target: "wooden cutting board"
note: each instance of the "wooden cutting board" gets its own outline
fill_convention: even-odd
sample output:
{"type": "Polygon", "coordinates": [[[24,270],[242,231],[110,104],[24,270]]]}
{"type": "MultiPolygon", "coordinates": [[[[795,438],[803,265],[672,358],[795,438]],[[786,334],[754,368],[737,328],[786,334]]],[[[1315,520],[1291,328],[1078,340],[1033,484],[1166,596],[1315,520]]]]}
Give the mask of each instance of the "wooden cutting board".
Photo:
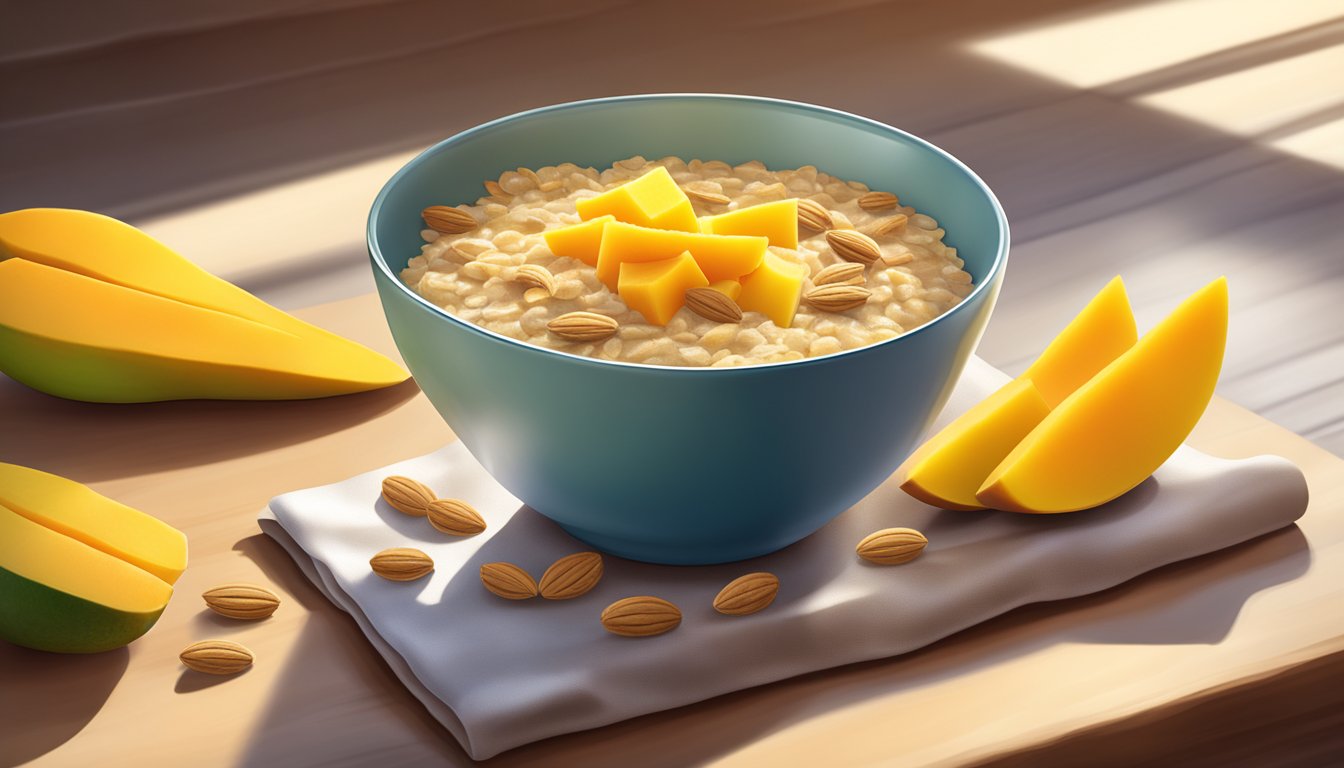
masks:
{"type": "MultiPolygon", "coordinates": [[[[1215,400],[1190,441],[1202,450],[1229,458],[1274,452],[1296,461],[1307,474],[1312,505],[1298,525],[1223,552],[1164,568],[1099,595],[1021,609],[910,655],[818,673],[599,729],[522,747],[488,762],[500,765],[799,765],[894,764],[1096,765],[1164,761],[1194,765],[1278,761],[1316,764],[1344,750],[1344,460],[1226,401],[1215,400]]],[[[0,644],[0,765],[280,765],[468,763],[469,759],[384,666],[351,620],[324,600],[277,545],[259,532],[254,516],[273,495],[318,485],[431,451],[454,438],[412,382],[381,392],[315,401],[268,403],[188,402],[122,406],[62,402],[0,378],[0,459],[62,474],[164,519],[189,534],[192,561],[158,627],[127,649],[89,657],[51,655],[0,644]],[[272,586],[284,602],[273,618],[257,623],[232,622],[205,611],[198,594],[212,585],[241,579],[272,586]],[[236,639],[256,652],[256,665],[236,678],[208,678],[183,670],[176,653],[190,642],[210,638],[236,639]]],[[[304,318],[394,355],[395,351],[372,295],[302,311],[304,318]]]]}

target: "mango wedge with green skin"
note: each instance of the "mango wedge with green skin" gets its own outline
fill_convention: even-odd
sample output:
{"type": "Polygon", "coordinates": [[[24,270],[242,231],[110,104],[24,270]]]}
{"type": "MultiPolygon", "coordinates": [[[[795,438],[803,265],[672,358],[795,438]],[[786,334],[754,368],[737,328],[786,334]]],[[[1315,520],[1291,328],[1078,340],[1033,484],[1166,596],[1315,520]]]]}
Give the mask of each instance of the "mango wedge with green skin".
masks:
{"type": "Polygon", "coordinates": [[[351,341],[301,321],[197,267],[148,235],[115,219],[88,212],[60,209],[28,209],[0,215],[0,339],[0,370],[48,394],[97,402],[130,402],[198,398],[243,399],[293,399],[352,393],[394,385],[408,378],[407,372],[388,358],[351,341]],[[51,319],[63,313],[95,327],[83,328],[51,319]],[[183,346],[194,347],[175,365],[183,346]],[[213,376],[211,366],[220,367],[221,375],[213,376]],[[195,336],[195,345],[180,343],[195,336]],[[151,315],[160,325],[144,322],[151,315]]]}
{"type": "Polygon", "coordinates": [[[1228,289],[1223,277],[1192,295],[1131,348],[1071,394],[1010,452],[979,488],[977,498],[988,507],[1027,513],[1063,513],[1095,507],[1117,498],[1140,484],[1170,457],[1190,433],[1212,398],[1224,356],[1228,319],[1228,289]]]}
{"type": "Polygon", "coordinates": [[[0,261],[0,370],[28,386],[60,397],[95,402],[146,402],[177,399],[298,399],[342,394],[384,387],[389,383],[379,375],[359,378],[360,371],[332,360],[323,347],[307,338],[225,313],[201,308],[20,259],[0,261]]]}
{"type": "Polygon", "coordinates": [[[146,633],[160,617],[174,591],[169,584],[151,574],[113,556],[43,526],[0,505],[0,639],[38,650],[65,653],[96,653],[122,647],[146,633]]]}
{"type": "Polygon", "coordinates": [[[987,508],[976,496],[985,478],[1050,412],[1074,390],[1131,347],[1137,339],[1137,329],[1122,280],[1116,276],[1073,319],[1024,374],[968,410],[920,446],[901,466],[902,490],[925,503],[947,509],[971,511],[987,508]]]}
{"type": "Polygon", "coordinates": [[[187,540],[180,531],[147,514],[99,494],[83,484],[49,473],[13,464],[0,463],[0,505],[11,511],[59,534],[94,548],[147,572],[168,584],[175,583],[187,565],[187,540]]]}

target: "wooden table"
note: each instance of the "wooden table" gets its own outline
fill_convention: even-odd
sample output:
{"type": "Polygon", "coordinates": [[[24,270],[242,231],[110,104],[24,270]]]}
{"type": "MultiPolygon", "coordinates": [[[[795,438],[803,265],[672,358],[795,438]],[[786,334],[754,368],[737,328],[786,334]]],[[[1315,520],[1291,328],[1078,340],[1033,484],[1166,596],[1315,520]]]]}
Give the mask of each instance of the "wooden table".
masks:
{"type": "MultiPolygon", "coordinates": [[[[1273,452],[1296,461],[1308,475],[1312,505],[1300,524],[1226,551],[1167,567],[1098,595],[1021,609],[910,655],[827,671],[511,751],[489,762],[500,765],[675,765],[720,762],[729,765],[953,764],[1034,765],[1174,762],[1192,765],[1263,763],[1315,765],[1344,753],[1344,460],[1226,401],[1215,401],[1190,442],[1223,457],[1273,452]]],[[[437,448],[453,437],[412,383],[381,392],[318,401],[267,403],[188,402],[121,406],[67,403],[0,379],[0,459],[63,474],[166,520],[189,534],[192,561],[158,627],[127,649],[88,657],[51,655],[0,644],[0,763],[59,766],[464,764],[469,759],[399,683],[346,615],[325,601],[278,545],[259,533],[254,515],[274,494],[333,481],[437,448]],[[237,623],[207,613],[197,595],[212,585],[237,579],[272,585],[283,599],[279,613],[260,623],[237,623]],[[257,653],[254,668],[234,678],[208,678],[182,669],[175,656],[189,642],[214,637],[241,641],[257,653]]],[[[373,296],[366,296],[301,312],[305,318],[393,354],[394,350],[373,296]]]]}

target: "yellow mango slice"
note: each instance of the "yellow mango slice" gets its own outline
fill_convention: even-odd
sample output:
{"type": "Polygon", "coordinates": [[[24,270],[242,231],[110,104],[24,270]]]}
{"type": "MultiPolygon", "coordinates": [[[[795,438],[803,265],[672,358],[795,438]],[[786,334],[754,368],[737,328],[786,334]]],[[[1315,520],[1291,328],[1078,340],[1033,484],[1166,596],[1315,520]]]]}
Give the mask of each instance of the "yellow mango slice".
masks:
{"type": "Polygon", "coordinates": [[[953,510],[978,510],[984,508],[975,495],[983,481],[1015,446],[1049,414],[1049,407],[1029,379],[1021,378],[1012,381],[968,410],[920,447],[907,461],[902,470],[905,475],[901,487],[906,493],[927,504],[953,510]]]}
{"type": "Polygon", "coordinates": [[[613,290],[617,290],[621,263],[657,261],[673,258],[689,250],[709,282],[715,282],[737,278],[755,269],[764,257],[768,243],[766,237],[722,236],[647,228],[616,221],[604,226],[596,270],[598,277],[613,290]]]}
{"type": "Polygon", "coordinates": [[[1121,278],[1117,276],[1110,281],[1048,346],[1023,375],[1031,381],[1052,409],[1118,356],[1132,347],[1138,336],[1135,321],[1121,278]]]}
{"type": "Polygon", "coordinates": [[[578,224],[544,232],[543,236],[550,250],[555,256],[573,258],[596,268],[603,229],[607,223],[617,220],[611,215],[605,215],[578,224]]]}
{"type": "Polygon", "coordinates": [[[1062,399],[1133,345],[1138,333],[1121,278],[1113,278],[1073,319],[1023,375],[966,412],[928,440],[907,459],[899,470],[904,491],[926,503],[948,509],[973,510],[986,508],[975,497],[985,478],[1008,454],[1062,399]]]}
{"type": "Polygon", "coordinates": [[[741,291],[737,301],[742,310],[761,312],[781,328],[790,327],[797,308],[804,280],[808,271],[806,266],[789,262],[772,253],[766,253],[761,266],[741,279],[741,291]]]}
{"type": "Polygon", "coordinates": [[[29,209],[0,214],[0,258],[10,256],[91,277],[101,281],[265,324],[290,334],[305,337],[313,348],[326,356],[332,368],[345,370],[353,382],[359,382],[357,391],[394,385],[409,378],[409,374],[393,361],[361,345],[295,318],[200,268],[145,233],[116,219],[85,211],[61,209],[29,209]]]}
{"type": "Polygon", "coordinates": [[[157,621],[174,591],[167,582],[116,557],[42,525],[0,505],[0,638],[23,646],[51,652],[88,653],[120,648],[142,635],[157,621]]]}
{"type": "Polygon", "coordinates": [[[690,253],[686,252],[677,257],[654,262],[626,262],[621,264],[618,293],[628,306],[641,313],[650,324],[665,325],[685,303],[685,291],[690,288],[708,286],[708,281],[690,253]]]}
{"type": "Polygon", "coordinates": [[[700,218],[701,232],[724,235],[754,235],[767,237],[770,245],[791,249],[798,248],[798,219],[796,198],[764,203],[717,215],[700,218]]]}
{"type": "Polygon", "coordinates": [[[986,479],[976,496],[984,505],[1006,510],[1033,513],[1061,513],[1090,508],[1109,502],[1137,486],[1170,457],[1193,428],[1212,398],[1224,355],[1228,317],[1228,295],[1225,277],[1218,279],[1189,298],[1132,347],[1071,394],[1028,434],[986,479]]]}
{"type": "Polygon", "coordinates": [[[576,201],[576,209],[582,219],[589,220],[605,215],[612,215],[619,221],[646,227],[699,233],[699,224],[690,201],[665,168],[661,166],[637,178],[594,197],[576,201]]]}
{"type": "Polygon", "coordinates": [[[187,564],[187,544],[185,536],[179,531],[151,516],[101,495],[82,484],[56,475],[12,464],[0,463],[0,505],[49,529],[113,556],[153,575],[169,584],[175,583],[187,564]]]}
{"type": "Polygon", "coordinates": [[[388,386],[388,375],[383,367],[352,367],[312,339],[222,312],[206,309],[16,257],[0,262],[0,368],[16,380],[52,395],[95,402],[144,402],[172,399],[298,399],[350,393],[388,386]]]}
{"type": "Polygon", "coordinates": [[[741,282],[734,280],[721,280],[710,284],[708,287],[723,294],[734,301],[738,299],[741,293],[741,282]]]}

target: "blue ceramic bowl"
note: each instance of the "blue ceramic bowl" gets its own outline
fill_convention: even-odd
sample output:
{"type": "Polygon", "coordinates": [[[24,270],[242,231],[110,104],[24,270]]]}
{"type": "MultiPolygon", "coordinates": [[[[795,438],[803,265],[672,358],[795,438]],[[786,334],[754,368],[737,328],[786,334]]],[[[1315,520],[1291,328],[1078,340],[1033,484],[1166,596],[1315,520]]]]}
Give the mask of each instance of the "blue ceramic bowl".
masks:
{"type": "Polygon", "coordinates": [[[741,96],[672,94],[609,98],[558,105],[501,118],[448,138],[413,159],[387,182],[373,204],[366,234],[376,282],[393,338],[420,387],[475,458],[509,491],[592,547],[626,558],[668,564],[704,564],[739,560],[779,550],[811,534],[878,486],[906,458],[941,406],[984,330],[1001,283],[1010,241],[1006,218],[992,192],[964,164],[926,141],[873,120],[807,104],[741,96]],[[459,320],[417,295],[396,276],[422,245],[420,212],[426,205],[475,201],[483,180],[520,166],[537,167],[565,162],[602,167],[636,154],[722,160],[734,164],[754,159],[781,170],[810,164],[838,177],[891,191],[941,223],[977,285],[966,301],[923,327],[875,345],[814,359],[741,368],[674,368],[594,360],[528,345],[459,320]]]}

